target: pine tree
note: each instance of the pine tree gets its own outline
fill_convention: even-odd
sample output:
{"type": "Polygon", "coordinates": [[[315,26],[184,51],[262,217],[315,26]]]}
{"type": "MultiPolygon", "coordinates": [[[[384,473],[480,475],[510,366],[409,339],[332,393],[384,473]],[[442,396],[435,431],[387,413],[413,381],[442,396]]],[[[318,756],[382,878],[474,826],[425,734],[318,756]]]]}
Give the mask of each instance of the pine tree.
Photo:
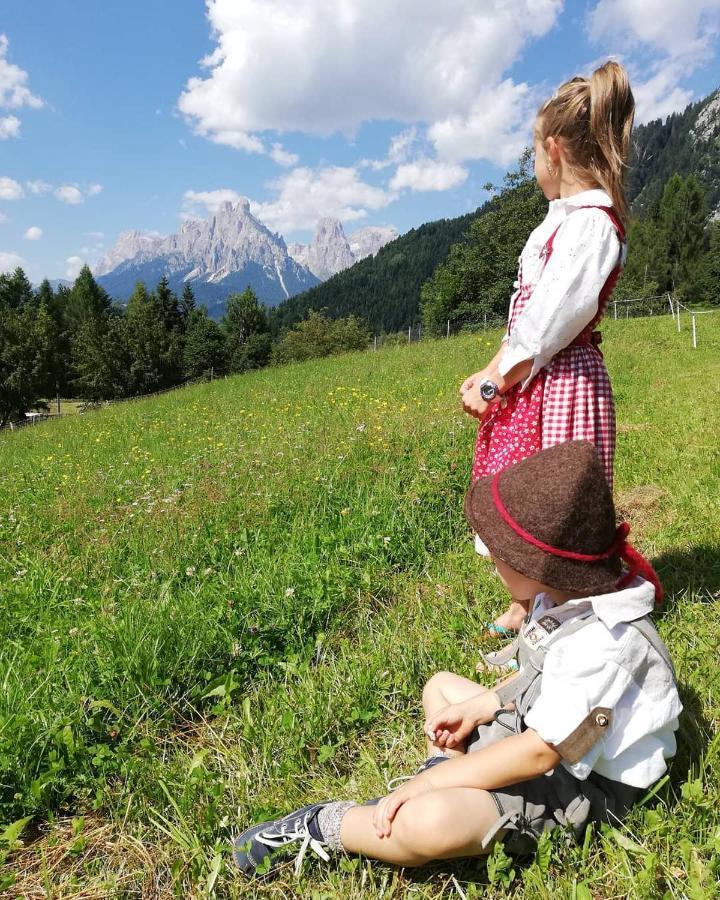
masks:
{"type": "Polygon", "coordinates": [[[22,269],[18,268],[10,275],[0,275],[0,424],[23,418],[25,413],[36,405],[42,393],[45,376],[44,365],[48,355],[46,320],[43,314],[42,328],[38,321],[38,309],[30,283],[22,269]]]}
{"type": "Polygon", "coordinates": [[[143,282],[138,281],[129,299],[125,317],[128,353],[130,362],[129,385],[131,393],[135,395],[147,394],[159,390],[165,386],[163,359],[167,349],[168,336],[165,328],[161,310],[154,294],[148,292],[143,282]]]}
{"type": "Polygon", "coordinates": [[[695,276],[695,270],[702,254],[705,219],[706,215],[705,194],[697,178],[691,175],[683,178],[675,173],[667,182],[664,189],[660,209],[660,217],[665,264],[666,284],[668,290],[679,291],[682,295],[688,290],[695,276]]]}
{"type": "Polygon", "coordinates": [[[192,287],[190,282],[186,281],[184,284],[183,291],[180,302],[180,314],[183,328],[187,327],[187,325],[190,315],[197,305],[192,287]]]}
{"type": "Polygon", "coordinates": [[[268,318],[265,308],[261,305],[252,289],[248,287],[242,294],[233,294],[228,299],[226,312],[222,323],[226,338],[229,372],[242,372],[264,366],[269,358],[271,346],[268,318]]]}
{"type": "Polygon", "coordinates": [[[227,354],[224,335],[220,326],[210,318],[205,307],[201,306],[192,310],[189,314],[185,336],[184,359],[184,378],[190,380],[223,374],[226,370],[227,354]]]}
{"type": "Polygon", "coordinates": [[[716,306],[720,306],[720,221],[715,221],[708,227],[708,234],[707,249],[698,264],[695,283],[696,295],[696,300],[716,306]]]}

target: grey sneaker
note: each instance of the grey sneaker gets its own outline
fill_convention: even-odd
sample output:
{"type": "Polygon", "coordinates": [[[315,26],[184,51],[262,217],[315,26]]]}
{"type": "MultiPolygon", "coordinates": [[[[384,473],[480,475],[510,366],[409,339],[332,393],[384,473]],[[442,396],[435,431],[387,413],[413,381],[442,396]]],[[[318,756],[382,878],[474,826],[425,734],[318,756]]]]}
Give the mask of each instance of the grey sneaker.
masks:
{"type": "Polygon", "coordinates": [[[317,816],[326,803],[318,803],[303,807],[279,819],[258,824],[249,828],[233,839],[233,858],[239,869],[246,874],[254,874],[260,868],[263,873],[269,870],[273,854],[278,850],[294,843],[300,844],[295,863],[295,873],[298,874],[308,848],[325,861],[329,859],[316,822],[317,816]]]}
{"type": "Polygon", "coordinates": [[[387,782],[387,787],[388,791],[393,791],[402,783],[413,778],[440,763],[450,758],[443,754],[435,754],[424,761],[413,775],[404,775],[396,777],[387,782]]]}

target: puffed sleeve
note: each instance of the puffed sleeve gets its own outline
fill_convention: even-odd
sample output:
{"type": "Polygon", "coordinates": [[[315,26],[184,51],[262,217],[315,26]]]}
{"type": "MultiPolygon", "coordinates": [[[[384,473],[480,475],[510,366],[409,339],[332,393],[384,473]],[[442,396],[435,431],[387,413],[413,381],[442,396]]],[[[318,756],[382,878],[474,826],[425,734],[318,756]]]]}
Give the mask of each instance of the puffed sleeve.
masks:
{"type": "Polygon", "coordinates": [[[519,316],[505,345],[505,351],[499,366],[500,375],[506,375],[517,363],[533,359],[533,369],[522,385],[523,391],[539,371],[561,350],[568,346],[597,315],[599,294],[619,260],[621,247],[615,228],[607,214],[597,209],[578,209],[569,215],[556,233],[552,252],[525,308],[519,316]]]}
{"type": "MultiPolygon", "coordinates": [[[[562,745],[590,714],[598,708],[614,710],[631,684],[633,675],[619,663],[617,643],[601,623],[583,629],[581,640],[569,638],[558,642],[548,653],[544,663],[540,694],[525,717],[526,725],[536,731],[545,742],[555,746],[562,745]]],[[[577,778],[583,779],[587,777],[602,750],[599,740],[578,760],[565,764],[577,778]]],[[[615,730],[617,723],[612,722],[608,730],[608,736],[615,730]]]]}

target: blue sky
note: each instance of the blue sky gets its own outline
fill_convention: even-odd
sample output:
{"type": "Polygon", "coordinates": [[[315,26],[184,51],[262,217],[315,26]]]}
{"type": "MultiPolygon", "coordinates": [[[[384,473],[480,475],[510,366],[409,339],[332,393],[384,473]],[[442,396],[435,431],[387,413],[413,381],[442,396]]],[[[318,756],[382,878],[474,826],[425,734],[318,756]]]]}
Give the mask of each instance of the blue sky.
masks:
{"type": "Polygon", "coordinates": [[[125,228],[171,233],[185,216],[209,214],[222,199],[249,196],[254,213],[289,240],[308,240],[320,215],[338,215],[348,232],[366,225],[394,225],[400,232],[429,220],[473,210],[485,199],[484,183],[498,180],[527,141],[534,108],[558,83],[576,73],[586,74],[612,54],[630,69],[640,121],[665,115],[718,88],[719,0],[591,0],[586,3],[539,0],[274,0],[126,0],[122,2],[35,0],[3,4],[0,28],[0,271],[22,264],[33,280],[72,276],[83,260],[95,264],[125,228]]]}

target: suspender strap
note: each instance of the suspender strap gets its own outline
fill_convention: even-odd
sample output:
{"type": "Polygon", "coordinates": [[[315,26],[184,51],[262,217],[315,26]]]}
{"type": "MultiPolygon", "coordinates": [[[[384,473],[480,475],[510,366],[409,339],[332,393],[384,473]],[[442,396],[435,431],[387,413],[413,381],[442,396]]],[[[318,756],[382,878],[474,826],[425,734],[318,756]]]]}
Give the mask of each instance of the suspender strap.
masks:
{"type": "Polygon", "coordinates": [[[676,676],[674,666],[666,646],[656,629],[648,617],[646,616],[627,624],[629,624],[642,634],[670,669],[675,679],[676,676]]]}
{"type": "MultiPolygon", "coordinates": [[[[624,245],[626,239],[625,230],[617,215],[612,207],[593,205],[577,207],[576,211],[579,209],[598,209],[605,213],[611,221],[616,231],[621,244],[624,245]]],[[[546,265],[553,251],[554,242],[558,232],[567,219],[567,216],[557,227],[552,233],[544,245],[542,253],[546,265]]]]}
{"type": "MultiPolygon", "coordinates": [[[[513,679],[496,690],[501,703],[504,706],[522,696],[542,673],[545,656],[552,645],[559,639],[575,633],[598,619],[594,611],[590,610],[586,613],[573,619],[554,632],[546,643],[539,647],[528,651],[528,659],[522,661],[520,673],[513,679]]],[[[522,637],[520,640],[522,649],[522,637]]]]}

